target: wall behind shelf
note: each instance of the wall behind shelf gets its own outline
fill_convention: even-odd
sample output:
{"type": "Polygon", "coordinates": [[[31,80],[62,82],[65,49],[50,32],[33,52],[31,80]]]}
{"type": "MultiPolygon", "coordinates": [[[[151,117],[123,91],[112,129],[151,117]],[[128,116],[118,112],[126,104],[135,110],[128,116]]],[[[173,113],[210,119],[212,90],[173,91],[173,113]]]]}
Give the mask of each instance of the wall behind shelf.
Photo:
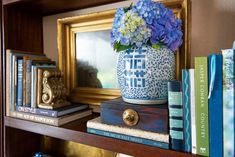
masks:
{"type": "MultiPolygon", "coordinates": [[[[197,56],[203,55],[214,52],[220,52],[221,49],[232,48],[232,43],[235,39],[235,0],[211,0],[207,1],[203,0],[192,0],[192,41],[191,50],[192,56],[190,57],[197,56]]],[[[192,59],[191,66],[195,63],[192,59]]]]}
{"type": "Polygon", "coordinates": [[[58,61],[57,40],[57,19],[61,19],[62,18],[76,16],[84,14],[92,13],[97,12],[108,10],[115,9],[119,7],[129,6],[132,3],[130,2],[135,2],[138,0],[129,0],[131,1],[120,2],[106,5],[95,7],[84,9],[68,12],[54,15],[48,16],[43,17],[43,35],[44,51],[47,56],[55,61],[58,61]]]}
{"type": "MultiPolygon", "coordinates": [[[[196,56],[206,55],[213,52],[218,52],[222,49],[231,47],[233,40],[235,40],[235,0],[212,0],[208,1],[202,0],[192,0],[192,14],[191,51],[191,68],[194,64],[193,58],[196,56]]],[[[65,13],[48,16],[43,17],[43,26],[44,46],[44,50],[48,57],[52,58],[53,60],[57,61],[58,59],[56,40],[56,19],[61,18],[96,12],[111,9],[124,6],[128,6],[132,2],[136,2],[136,0],[121,2],[97,7],[79,10],[65,13]]]]}

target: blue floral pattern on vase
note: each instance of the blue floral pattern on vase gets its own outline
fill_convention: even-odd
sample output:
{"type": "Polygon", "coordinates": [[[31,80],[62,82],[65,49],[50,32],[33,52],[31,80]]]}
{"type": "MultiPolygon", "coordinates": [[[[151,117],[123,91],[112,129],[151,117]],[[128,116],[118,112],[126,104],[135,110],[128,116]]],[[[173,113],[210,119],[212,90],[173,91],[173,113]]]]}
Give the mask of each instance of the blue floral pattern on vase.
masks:
{"type": "Polygon", "coordinates": [[[167,81],[175,79],[175,57],[171,50],[165,47],[160,48],[158,49],[154,49],[149,46],[144,46],[141,48],[135,48],[126,50],[120,53],[118,60],[117,71],[118,81],[122,96],[124,101],[129,103],[138,104],[161,104],[167,102],[167,81]]]}

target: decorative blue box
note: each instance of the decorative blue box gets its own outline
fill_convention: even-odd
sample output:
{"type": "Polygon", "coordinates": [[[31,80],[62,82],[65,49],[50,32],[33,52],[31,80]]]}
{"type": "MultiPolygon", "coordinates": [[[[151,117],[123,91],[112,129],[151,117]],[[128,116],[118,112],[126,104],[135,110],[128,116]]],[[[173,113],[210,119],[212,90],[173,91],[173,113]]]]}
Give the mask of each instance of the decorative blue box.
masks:
{"type": "MultiPolygon", "coordinates": [[[[122,98],[118,98],[118,99],[111,100],[103,102],[102,101],[101,108],[101,122],[107,124],[121,126],[138,129],[155,132],[161,133],[168,134],[168,108],[167,104],[157,105],[139,105],[127,103],[122,100],[122,98]],[[138,120],[136,124],[131,126],[127,124],[123,118],[124,117],[127,110],[131,110],[137,114],[138,116],[138,120]]],[[[134,117],[130,117],[130,119],[132,118],[134,117]]]]}

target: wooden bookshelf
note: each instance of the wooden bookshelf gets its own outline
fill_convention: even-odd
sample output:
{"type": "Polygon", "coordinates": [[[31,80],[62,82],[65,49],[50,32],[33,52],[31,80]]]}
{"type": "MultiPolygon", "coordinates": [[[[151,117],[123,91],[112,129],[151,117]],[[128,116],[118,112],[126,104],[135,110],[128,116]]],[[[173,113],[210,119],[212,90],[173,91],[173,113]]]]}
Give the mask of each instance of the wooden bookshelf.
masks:
{"type": "MultiPolygon", "coordinates": [[[[0,101],[1,105],[0,109],[1,121],[1,142],[1,152],[0,156],[15,157],[24,157],[32,155],[40,146],[41,136],[47,136],[69,141],[71,141],[112,151],[136,156],[147,157],[159,156],[176,157],[190,157],[194,155],[187,153],[172,151],[130,142],[86,133],[86,121],[98,116],[97,114],[72,122],[60,127],[53,126],[32,122],[4,116],[5,112],[6,92],[11,92],[5,90],[6,83],[5,78],[6,49],[12,49],[24,51],[29,51],[33,53],[43,53],[43,36],[42,19],[44,15],[59,13],[72,10],[107,4],[121,1],[123,0],[45,0],[2,0],[2,6],[1,4],[2,14],[1,26],[3,26],[2,31],[2,40],[0,67],[1,65],[0,72],[2,74],[0,80],[0,101]]],[[[183,0],[174,0],[178,2],[183,0]]]]}
{"type": "Polygon", "coordinates": [[[5,125],[8,127],[12,127],[14,128],[39,134],[66,140],[88,145],[101,148],[112,151],[131,155],[144,157],[145,156],[156,156],[154,155],[158,154],[161,156],[166,156],[171,157],[169,156],[180,157],[188,157],[192,156],[191,154],[162,149],[135,143],[125,141],[116,139],[99,136],[87,133],[86,130],[86,121],[95,117],[97,117],[93,115],[86,118],[85,118],[72,122],[60,127],[56,127],[48,125],[17,119],[9,117],[5,117],[5,125]]]}
{"type": "Polygon", "coordinates": [[[38,13],[44,15],[49,15],[64,12],[73,10],[77,9],[81,9],[91,7],[108,4],[116,2],[125,1],[123,0],[78,0],[80,1],[72,0],[56,0],[58,1],[50,0],[3,0],[3,5],[15,5],[15,6],[24,8],[26,10],[30,10],[38,13]]]}

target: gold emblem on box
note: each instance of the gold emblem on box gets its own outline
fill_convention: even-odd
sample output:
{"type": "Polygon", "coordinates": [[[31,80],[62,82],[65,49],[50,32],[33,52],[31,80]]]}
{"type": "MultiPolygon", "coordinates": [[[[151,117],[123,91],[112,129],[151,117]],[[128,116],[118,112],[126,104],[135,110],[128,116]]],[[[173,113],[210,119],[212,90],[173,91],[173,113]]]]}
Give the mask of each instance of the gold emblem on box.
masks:
{"type": "Polygon", "coordinates": [[[130,126],[134,126],[138,123],[139,119],[139,115],[138,114],[135,110],[131,109],[126,109],[123,113],[123,120],[126,125],[130,126]]]}

